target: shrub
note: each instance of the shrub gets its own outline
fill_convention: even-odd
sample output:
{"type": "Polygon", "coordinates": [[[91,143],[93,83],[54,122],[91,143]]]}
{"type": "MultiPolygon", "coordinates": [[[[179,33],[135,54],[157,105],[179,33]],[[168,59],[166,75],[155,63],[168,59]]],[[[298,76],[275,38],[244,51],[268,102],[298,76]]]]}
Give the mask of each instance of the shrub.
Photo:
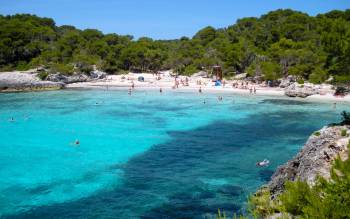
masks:
{"type": "Polygon", "coordinates": [[[297,82],[298,83],[303,85],[304,84],[304,80],[302,79],[298,79],[297,82]]]}
{"type": "Polygon", "coordinates": [[[276,212],[276,208],[275,203],[271,200],[271,196],[269,190],[266,188],[260,189],[257,193],[252,196],[249,197],[248,202],[248,209],[251,214],[255,217],[259,218],[263,218],[276,212]]]}
{"type": "Polygon", "coordinates": [[[74,70],[73,66],[68,64],[63,64],[55,63],[50,66],[50,72],[53,73],[58,73],[58,72],[62,74],[70,75],[73,74],[74,70]]]}
{"type": "Polygon", "coordinates": [[[347,130],[346,129],[342,129],[341,132],[341,136],[345,137],[347,134],[347,130]]]}
{"type": "Polygon", "coordinates": [[[197,72],[199,70],[195,67],[197,66],[191,65],[187,65],[189,66],[186,66],[184,71],[184,75],[191,75],[197,72]]]}
{"type": "Polygon", "coordinates": [[[41,80],[45,80],[47,78],[48,74],[48,72],[43,71],[39,73],[38,76],[41,80]]]}
{"type": "Polygon", "coordinates": [[[318,67],[319,68],[315,68],[315,69],[309,76],[309,80],[310,82],[315,84],[319,84],[323,82],[327,79],[327,75],[326,71],[325,71],[322,69],[318,67]]]}
{"type": "MultiPolygon", "coordinates": [[[[282,212],[286,212],[301,218],[319,218],[323,219],[334,218],[350,218],[350,173],[350,159],[343,161],[338,157],[333,164],[330,174],[330,179],[328,180],[321,177],[317,178],[314,186],[312,187],[305,182],[298,181],[294,182],[287,182],[285,185],[286,190],[281,194],[279,202],[280,208],[282,212]]],[[[350,156],[350,141],[348,147],[348,156],[350,156]]]]}
{"type": "Polygon", "coordinates": [[[313,133],[315,136],[320,136],[321,133],[318,131],[317,131],[313,133]]]}

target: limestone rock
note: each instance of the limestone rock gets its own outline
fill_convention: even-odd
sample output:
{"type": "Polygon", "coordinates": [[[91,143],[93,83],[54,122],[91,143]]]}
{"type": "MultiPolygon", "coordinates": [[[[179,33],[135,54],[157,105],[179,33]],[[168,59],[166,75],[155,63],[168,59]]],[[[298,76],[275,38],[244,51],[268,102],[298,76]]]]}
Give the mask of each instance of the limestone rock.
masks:
{"type": "Polygon", "coordinates": [[[66,84],[80,82],[86,82],[91,80],[91,78],[84,74],[74,74],[70,76],[68,76],[58,73],[54,73],[56,74],[49,74],[47,78],[45,79],[48,81],[57,82],[61,82],[66,84]]]}
{"type": "Polygon", "coordinates": [[[328,84],[324,84],[318,85],[310,83],[300,84],[296,83],[298,82],[293,82],[295,83],[291,83],[288,87],[285,88],[285,95],[291,97],[300,97],[304,98],[312,95],[319,94],[325,94],[329,93],[334,94],[334,91],[333,86],[332,86],[328,84]]]}
{"type": "Polygon", "coordinates": [[[291,76],[288,76],[288,77],[281,79],[279,87],[284,88],[288,87],[296,81],[295,77],[291,76]]]}
{"type": "Polygon", "coordinates": [[[0,73],[0,90],[3,91],[14,91],[35,90],[60,89],[64,87],[63,83],[56,82],[42,81],[39,79],[35,73],[20,72],[14,71],[16,72],[4,72],[0,73]]]}
{"type": "Polygon", "coordinates": [[[335,126],[331,127],[325,127],[317,132],[318,133],[312,135],[298,154],[294,158],[278,168],[267,185],[271,193],[273,198],[284,190],[284,184],[287,180],[292,181],[298,180],[305,181],[311,185],[313,185],[317,176],[319,175],[327,179],[329,176],[332,162],[339,156],[345,159],[349,137],[347,136],[341,136],[341,130],[346,129],[348,134],[350,131],[350,126],[335,126]]]}
{"type": "Polygon", "coordinates": [[[92,77],[94,79],[102,79],[106,78],[107,74],[104,72],[96,70],[95,70],[90,73],[90,77],[92,77]]]}

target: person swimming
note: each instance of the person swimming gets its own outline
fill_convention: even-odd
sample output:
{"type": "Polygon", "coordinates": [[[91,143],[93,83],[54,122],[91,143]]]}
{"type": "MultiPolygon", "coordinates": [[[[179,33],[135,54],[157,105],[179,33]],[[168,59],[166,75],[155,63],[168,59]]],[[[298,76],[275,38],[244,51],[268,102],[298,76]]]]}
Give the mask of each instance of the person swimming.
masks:
{"type": "Polygon", "coordinates": [[[74,143],[76,145],[80,145],[80,142],[77,138],[74,143]]]}
{"type": "Polygon", "coordinates": [[[270,162],[269,160],[265,159],[264,160],[256,163],[256,166],[261,167],[268,166],[270,162]]]}
{"type": "Polygon", "coordinates": [[[129,88],[128,93],[130,96],[131,94],[131,88],[129,88]]]}
{"type": "Polygon", "coordinates": [[[161,94],[163,92],[162,88],[160,88],[159,91],[161,94]]]}
{"type": "Polygon", "coordinates": [[[202,93],[202,88],[200,86],[199,91],[199,93],[202,93]]]}
{"type": "Polygon", "coordinates": [[[9,122],[14,122],[15,121],[13,117],[12,116],[9,120],[9,122]]]}

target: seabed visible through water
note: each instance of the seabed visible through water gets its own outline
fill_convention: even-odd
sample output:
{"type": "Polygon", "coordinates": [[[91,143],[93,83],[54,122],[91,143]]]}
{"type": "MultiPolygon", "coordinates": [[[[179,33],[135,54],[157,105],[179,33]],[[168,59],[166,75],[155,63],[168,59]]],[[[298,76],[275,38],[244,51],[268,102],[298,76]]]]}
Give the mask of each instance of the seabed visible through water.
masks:
{"type": "Polygon", "coordinates": [[[202,94],[181,92],[135,91],[130,97],[126,91],[80,90],[63,90],[58,91],[0,94],[0,217],[7,218],[202,218],[206,215],[213,215],[219,209],[229,215],[244,212],[247,197],[260,186],[268,181],[276,168],[294,156],[313,132],[330,123],[339,121],[341,110],[349,109],[349,105],[338,103],[335,110],[332,103],[305,102],[277,97],[240,95],[224,93],[222,102],[217,100],[218,94],[202,94]],[[265,158],[271,160],[271,166],[264,168],[256,168],[255,163],[265,158]],[[80,145],[73,144],[78,138],[80,145]],[[8,121],[12,116],[15,121],[8,121]]]}

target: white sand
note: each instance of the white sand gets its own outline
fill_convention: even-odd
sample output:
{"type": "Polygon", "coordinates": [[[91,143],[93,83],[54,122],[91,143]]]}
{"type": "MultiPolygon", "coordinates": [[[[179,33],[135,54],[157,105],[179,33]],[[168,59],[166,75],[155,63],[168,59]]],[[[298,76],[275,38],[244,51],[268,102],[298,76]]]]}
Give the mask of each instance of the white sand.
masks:
{"type": "MultiPolygon", "coordinates": [[[[188,77],[189,81],[188,86],[185,86],[180,83],[179,88],[173,89],[175,83],[175,79],[173,77],[167,76],[162,77],[160,80],[157,80],[155,75],[149,74],[147,73],[137,74],[130,73],[126,75],[109,75],[106,79],[93,81],[91,82],[75,83],[67,85],[67,88],[88,88],[117,89],[129,89],[134,82],[135,89],[158,89],[162,88],[163,91],[169,90],[182,91],[198,92],[201,87],[203,93],[210,92],[226,92],[242,94],[250,94],[249,89],[232,88],[233,81],[227,81],[225,88],[221,86],[215,87],[211,79],[198,77],[199,78],[194,78],[188,77]],[[137,80],[139,76],[143,76],[145,80],[144,82],[140,82],[137,80]],[[201,81],[201,86],[196,83],[197,81],[201,81]]],[[[327,94],[323,95],[313,95],[306,98],[304,100],[316,101],[339,102],[350,102],[350,96],[348,95],[344,97],[336,97],[331,94],[327,94]]],[[[277,88],[265,87],[257,85],[248,85],[248,87],[254,86],[256,89],[256,95],[277,96],[284,96],[284,88],[277,88]]],[[[181,76],[178,80],[183,79],[184,82],[186,78],[181,76]]],[[[294,98],[297,99],[304,99],[302,98],[294,98]]]]}

